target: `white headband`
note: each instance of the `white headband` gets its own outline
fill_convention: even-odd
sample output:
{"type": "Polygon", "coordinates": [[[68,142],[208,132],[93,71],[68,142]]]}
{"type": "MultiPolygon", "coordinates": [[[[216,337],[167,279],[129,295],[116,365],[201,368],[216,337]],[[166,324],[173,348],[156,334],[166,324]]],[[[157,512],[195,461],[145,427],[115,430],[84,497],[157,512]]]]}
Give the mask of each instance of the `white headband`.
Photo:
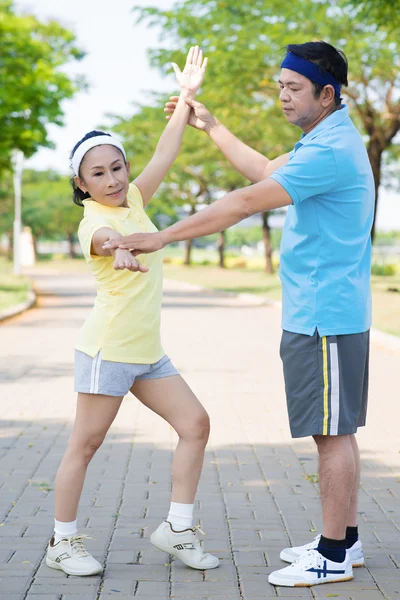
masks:
{"type": "Polygon", "coordinates": [[[115,138],[111,136],[107,135],[100,135],[93,137],[89,138],[82,143],[76,150],[72,158],[72,167],[75,175],[79,175],[79,169],[83,158],[88,151],[94,147],[101,145],[110,145],[114,146],[120,150],[126,161],[126,156],[125,151],[122,144],[115,138]]]}

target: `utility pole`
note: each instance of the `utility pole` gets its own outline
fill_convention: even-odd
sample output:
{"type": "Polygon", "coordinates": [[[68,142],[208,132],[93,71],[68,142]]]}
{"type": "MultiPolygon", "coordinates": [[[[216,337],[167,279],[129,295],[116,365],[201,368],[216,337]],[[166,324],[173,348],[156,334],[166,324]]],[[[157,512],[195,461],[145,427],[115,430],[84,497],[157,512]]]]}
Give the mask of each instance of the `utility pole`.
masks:
{"type": "Polygon", "coordinates": [[[13,250],[14,270],[14,274],[18,276],[21,274],[21,198],[22,176],[24,155],[22,151],[18,149],[13,149],[11,159],[13,171],[14,197],[15,201],[13,233],[13,250]]]}

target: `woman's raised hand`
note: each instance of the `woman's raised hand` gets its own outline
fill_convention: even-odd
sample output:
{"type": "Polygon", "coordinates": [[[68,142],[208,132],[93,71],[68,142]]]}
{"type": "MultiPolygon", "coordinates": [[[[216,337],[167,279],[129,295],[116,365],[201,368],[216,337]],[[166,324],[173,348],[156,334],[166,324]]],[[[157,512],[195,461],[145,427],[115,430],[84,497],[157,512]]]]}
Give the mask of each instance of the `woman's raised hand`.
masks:
{"type": "Polygon", "coordinates": [[[190,48],[184,68],[182,72],[176,63],[171,63],[182,91],[193,98],[203,82],[208,60],[206,57],[203,61],[203,53],[199,46],[195,46],[190,48]]]}

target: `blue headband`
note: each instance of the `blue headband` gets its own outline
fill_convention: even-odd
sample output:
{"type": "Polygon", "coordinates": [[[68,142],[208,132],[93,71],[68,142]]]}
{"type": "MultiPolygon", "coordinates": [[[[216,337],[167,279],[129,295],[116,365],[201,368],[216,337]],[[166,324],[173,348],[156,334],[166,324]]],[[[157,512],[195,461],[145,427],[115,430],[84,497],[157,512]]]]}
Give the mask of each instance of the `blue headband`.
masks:
{"type": "Polygon", "coordinates": [[[341,85],[338,80],[327,72],[322,72],[317,64],[298,56],[292,52],[288,52],[281,64],[281,68],[285,68],[296,72],[306,77],[312,81],[323,86],[332,85],[335,91],[335,96],[340,97],[341,89],[341,85]]]}

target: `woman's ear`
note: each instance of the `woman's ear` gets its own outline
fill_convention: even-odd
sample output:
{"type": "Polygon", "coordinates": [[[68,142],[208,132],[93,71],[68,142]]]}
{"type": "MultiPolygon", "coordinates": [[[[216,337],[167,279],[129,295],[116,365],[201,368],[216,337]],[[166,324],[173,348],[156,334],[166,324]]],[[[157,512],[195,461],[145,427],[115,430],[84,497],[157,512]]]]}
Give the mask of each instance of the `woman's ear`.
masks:
{"type": "Polygon", "coordinates": [[[126,166],[128,178],[130,177],[130,162],[128,161],[125,162],[126,166]]]}
{"type": "Polygon", "coordinates": [[[74,181],[78,188],[82,190],[85,193],[87,193],[87,188],[84,183],[82,179],[78,176],[74,176],[74,181]]]}

